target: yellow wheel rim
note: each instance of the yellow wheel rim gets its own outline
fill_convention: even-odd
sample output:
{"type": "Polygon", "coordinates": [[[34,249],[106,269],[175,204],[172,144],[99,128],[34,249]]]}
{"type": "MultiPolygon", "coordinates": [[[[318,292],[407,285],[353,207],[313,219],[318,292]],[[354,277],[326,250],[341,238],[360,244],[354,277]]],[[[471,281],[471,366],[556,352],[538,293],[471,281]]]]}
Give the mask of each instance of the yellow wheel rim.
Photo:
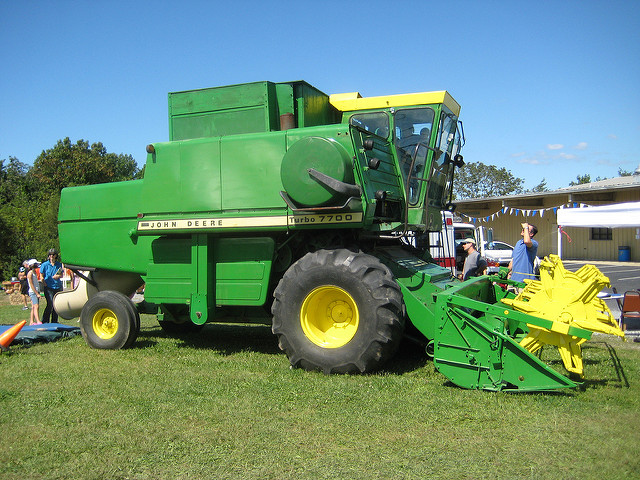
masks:
{"type": "Polygon", "coordinates": [[[107,308],[102,308],[95,313],[92,320],[92,326],[95,333],[100,339],[107,340],[113,338],[118,330],[118,320],[116,314],[111,310],[107,308]]]}
{"type": "Polygon", "coordinates": [[[305,299],[301,307],[300,318],[303,331],[307,338],[316,345],[326,348],[336,348],[344,346],[352,339],[358,330],[359,322],[359,313],[355,300],[344,290],[335,286],[321,286],[310,292],[305,299]]]}

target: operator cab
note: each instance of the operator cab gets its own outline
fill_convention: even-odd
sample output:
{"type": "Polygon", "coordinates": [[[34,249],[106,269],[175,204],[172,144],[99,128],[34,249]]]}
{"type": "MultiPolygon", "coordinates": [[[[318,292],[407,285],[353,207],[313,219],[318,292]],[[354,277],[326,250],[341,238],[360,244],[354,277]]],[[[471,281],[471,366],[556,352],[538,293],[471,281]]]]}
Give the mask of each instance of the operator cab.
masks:
{"type": "MultiPolygon", "coordinates": [[[[462,124],[458,121],[459,105],[446,91],[363,98],[357,93],[330,95],[330,103],[343,113],[343,121],[363,132],[380,138],[375,144],[388,145],[388,153],[393,159],[396,171],[402,182],[397,186],[401,192],[404,230],[439,231],[441,224],[441,210],[452,209],[452,192],[454,168],[462,165],[461,149],[464,143],[462,124]]],[[[394,193],[391,189],[384,194],[392,198],[394,193]]]]}

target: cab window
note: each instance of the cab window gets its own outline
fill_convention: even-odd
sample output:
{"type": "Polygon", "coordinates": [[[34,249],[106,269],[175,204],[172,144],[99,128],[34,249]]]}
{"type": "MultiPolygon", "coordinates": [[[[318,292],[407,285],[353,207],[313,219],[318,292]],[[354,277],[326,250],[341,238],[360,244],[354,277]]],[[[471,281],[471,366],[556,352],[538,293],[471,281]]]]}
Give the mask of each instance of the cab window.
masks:
{"type": "Polygon", "coordinates": [[[385,138],[387,138],[389,134],[389,119],[386,113],[377,112],[375,113],[366,113],[356,114],[350,117],[349,124],[376,135],[385,138]]]}

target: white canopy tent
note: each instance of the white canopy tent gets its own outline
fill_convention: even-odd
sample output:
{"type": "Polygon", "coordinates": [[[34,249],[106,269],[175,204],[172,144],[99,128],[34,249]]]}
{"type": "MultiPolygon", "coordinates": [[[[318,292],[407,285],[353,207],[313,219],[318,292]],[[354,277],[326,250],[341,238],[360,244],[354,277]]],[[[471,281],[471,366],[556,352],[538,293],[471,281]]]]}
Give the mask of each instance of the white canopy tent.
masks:
{"type": "Polygon", "coordinates": [[[558,209],[557,214],[557,225],[565,227],[581,227],[604,228],[631,227],[640,227],[640,202],[628,202],[623,203],[590,207],[558,209]]]}
{"type": "MultiPolygon", "coordinates": [[[[622,227],[631,228],[635,227],[640,229],[640,202],[628,202],[624,203],[589,207],[575,208],[566,208],[557,210],[557,219],[558,229],[565,227],[611,228],[618,228],[622,227]]],[[[558,255],[562,258],[562,236],[559,230],[558,240],[558,255]]]]}

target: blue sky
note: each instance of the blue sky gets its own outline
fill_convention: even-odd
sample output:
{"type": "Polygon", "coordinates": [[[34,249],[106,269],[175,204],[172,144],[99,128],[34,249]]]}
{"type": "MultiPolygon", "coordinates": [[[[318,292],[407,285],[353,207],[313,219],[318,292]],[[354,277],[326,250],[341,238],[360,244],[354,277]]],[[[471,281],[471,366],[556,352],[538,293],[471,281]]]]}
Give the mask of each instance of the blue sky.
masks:
{"type": "Polygon", "coordinates": [[[0,77],[0,160],[13,156],[28,164],[63,137],[103,143],[109,152],[132,154],[142,167],[147,143],[168,140],[167,92],[265,80],[277,82],[303,79],[328,94],[358,91],[364,96],[371,96],[447,89],[461,105],[467,143],[463,152],[466,162],[479,161],[508,169],[531,189],[545,177],[549,188],[565,187],[580,174],[605,177],[617,176],[618,168],[632,172],[640,163],[640,5],[635,1],[354,1],[171,1],[0,1],[0,36],[3,73],[0,77]]]}

